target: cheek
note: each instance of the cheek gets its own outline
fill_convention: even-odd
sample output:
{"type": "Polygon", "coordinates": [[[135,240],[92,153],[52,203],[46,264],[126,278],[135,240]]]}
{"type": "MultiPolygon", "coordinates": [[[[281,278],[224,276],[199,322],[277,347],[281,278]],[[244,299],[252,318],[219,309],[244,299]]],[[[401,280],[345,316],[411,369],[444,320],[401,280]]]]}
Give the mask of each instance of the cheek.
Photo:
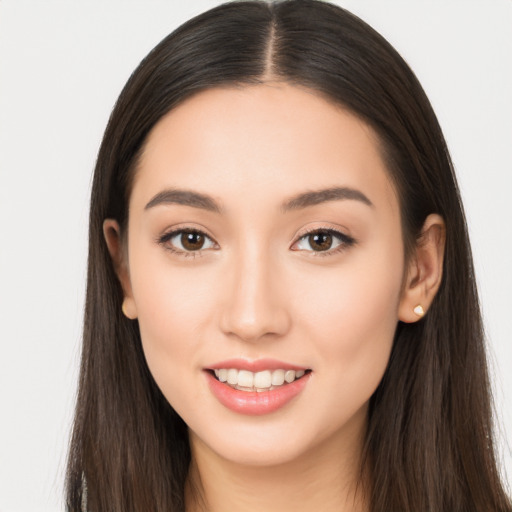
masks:
{"type": "Polygon", "coordinates": [[[201,275],[201,271],[184,271],[170,265],[165,254],[153,258],[146,253],[143,266],[137,262],[137,254],[131,259],[133,271],[131,277],[133,294],[136,304],[143,349],[148,366],[155,380],[168,400],[179,394],[179,390],[189,377],[191,367],[201,369],[198,357],[204,337],[204,325],[212,315],[214,299],[212,292],[211,279],[201,275]]]}
{"type": "Polygon", "coordinates": [[[319,357],[337,376],[329,372],[329,378],[335,378],[343,382],[347,389],[356,389],[367,385],[370,395],[379,383],[387,365],[398,320],[398,310],[401,286],[403,264],[402,255],[398,251],[381,252],[377,258],[374,254],[361,254],[329,275],[329,279],[324,280],[326,286],[322,289],[312,283],[304,283],[304,290],[311,290],[309,294],[304,294],[301,303],[303,323],[302,329],[315,339],[319,357]]]}

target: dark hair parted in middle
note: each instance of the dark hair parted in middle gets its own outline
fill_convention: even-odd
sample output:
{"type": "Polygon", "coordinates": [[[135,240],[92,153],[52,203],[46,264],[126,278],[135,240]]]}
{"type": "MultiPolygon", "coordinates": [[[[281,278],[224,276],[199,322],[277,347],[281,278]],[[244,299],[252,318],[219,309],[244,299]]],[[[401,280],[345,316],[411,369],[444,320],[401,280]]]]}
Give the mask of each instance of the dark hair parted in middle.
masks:
{"type": "Polygon", "coordinates": [[[497,473],[492,437],[491,404],[480,313],[465,220],[446,144],[431,105],[412,71],[387,41],[357,17],[336,6],[316,0],[295,0],[271,3],[255,1],[226,3],[194,18],[164,39],[141,63],[124,88],[112,114],[98,156],[91,197],[87,294],[79,394],[68,467],[68,506],[70,511],[80,510],[84,479],[88,489],[88,504],[93,511],[184,510],[184,485],[190,460],[186,427],[157,388],[144,359],[137,322],[126,319],[121,312],[123,295],[103,238],[102,225],[105,218],[115,218],[126,232],[129,198],[138,160],[151,129],[169,111],[194,94],[210,88],[282,81],[316,91],[329,101],[354,113],[375,130],[383,157],[399,198],[406,257],[411,257],[427,215],[438,212],[447,223],[443,282],[427,316],[414,324],[398,324],[389,365],[381,383],[371,399],[361,475],[373,511],[511,511],[497,473]]]}

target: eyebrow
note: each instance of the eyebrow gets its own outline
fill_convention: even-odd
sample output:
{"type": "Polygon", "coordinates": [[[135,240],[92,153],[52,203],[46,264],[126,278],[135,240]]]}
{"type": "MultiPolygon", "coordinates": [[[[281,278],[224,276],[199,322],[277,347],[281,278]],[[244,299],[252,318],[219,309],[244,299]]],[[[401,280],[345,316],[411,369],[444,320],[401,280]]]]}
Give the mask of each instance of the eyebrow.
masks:
{"type": "Polygon", "coordinates": [[[194,207],[210,211],[217,213],[221,213],[222,209],[218,203],[211,197],[207,195],[187,190],[171,189],[167,189],[155,195],[145,206],[145,210],[161,205],[170,204],[176,204],[194,207]]]}
{"type": "Polygon", "coordinates": [[[310,191],[296,195],[284,203],[281,208],[283,212],[301,209],[326,202],[340,200],[355,200],[373,208],[373,203],[359,190],[347,187],[334,187],[315,191],[310,191]]]}
{"type": "MultiPolygon", "coordinates": [[[[281,206],[281,211],[284,213],[289,211],[301,209],[320,204],[326,202],[340,200],[355,200],[373,208],[373,203],[359,190],[347,187],[332,187],[330,188],[302,193],[296,195],[284,202],[281,206]]],[[[222,208],[217,201],[208,195],[188,190],[172,189],[166,189],[153,197],[145,206],[145,210],[153,208],[159,205],[174,204],[189,206],[217,213],[222,213],[222,208]]]]}

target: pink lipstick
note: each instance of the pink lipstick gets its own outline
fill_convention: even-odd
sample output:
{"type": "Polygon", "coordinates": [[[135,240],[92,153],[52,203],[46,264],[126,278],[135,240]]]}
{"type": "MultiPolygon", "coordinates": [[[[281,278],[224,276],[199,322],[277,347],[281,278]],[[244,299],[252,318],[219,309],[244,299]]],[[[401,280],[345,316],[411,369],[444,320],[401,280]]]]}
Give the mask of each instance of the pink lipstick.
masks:
{"type": "Polygon", "coordinates": [[[205,374],[210,390],[220,403],[234,412],[249,415],[262,415],[271,413],[279,410],[300,394],[307,384],[311,376],[311,371],[306,368],[276,360],[264,359],[253,361],[238,359],[233,359],[214,364],[205,369],[205,374]]]}

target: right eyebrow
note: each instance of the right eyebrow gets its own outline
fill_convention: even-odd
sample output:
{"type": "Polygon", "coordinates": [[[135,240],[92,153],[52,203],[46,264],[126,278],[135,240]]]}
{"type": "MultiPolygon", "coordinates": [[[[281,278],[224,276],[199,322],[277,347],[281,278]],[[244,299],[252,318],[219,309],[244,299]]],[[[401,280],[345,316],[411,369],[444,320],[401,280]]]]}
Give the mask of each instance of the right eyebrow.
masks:
{"type": "Polygon", "coordinates": [[[145,206],[145,210],[161,205],[170,204],[176,204],[194,207],[217,213],[221,213],[223,208],[210,196],[189,190],[173,189],[166,189],[155,195],[145,206]]]}

